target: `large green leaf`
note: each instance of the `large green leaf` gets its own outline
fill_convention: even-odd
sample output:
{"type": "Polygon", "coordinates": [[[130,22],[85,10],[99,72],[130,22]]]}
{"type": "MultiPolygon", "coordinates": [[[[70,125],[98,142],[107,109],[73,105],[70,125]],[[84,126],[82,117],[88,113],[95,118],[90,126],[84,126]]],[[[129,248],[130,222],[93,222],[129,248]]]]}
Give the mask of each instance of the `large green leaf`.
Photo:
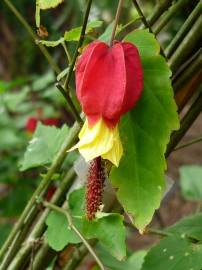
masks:
{"type": "MultiPolygon", "coordinates": [[[[69,204],[69,210],[71,213],[74,225],[76,226],[87,239],[97,238],[102,246],[113,256],[120,260],[126,256],[126,250],[125,241],[126,233],[125,228],[123,224],[123,217],[118,214],[106,214],[104,213],[92,221],[86,220],[84,212],[84,204],[85,194],[84,189],[78,189],[71,193],[68,200],[69,204]]],[[[67,244],[71,243],[82,242],[77,236],[74,231],[70,230],[68,226],[67,218],[63,215],[55,212],[51,212],[47,219],[46,223],[48,226],[46,233],[46,238],[49,244],[53,249],[58,251],[63,249],[67,244]]]]}
{"type": "Polygon", "coordinates": [[[198,213],[200,214],[193,215],[185,218],[181,220],[177,223],[166,229],[166,231],[170,232],[182,237],[190,237],[200,241],[202,241],[202,213],[198,213]]]}
{"type": "Polygon", "coordinates": [[[190,166],[184,166],[180,168],[180,184],[183,196],[188,200],[202,200],[202,166],[192,165],[188,165],[190,166]]]}
{"type": "Polygon", "coordinates": [[[21,164],[21,171],[31,168],[44,165],[51,163],[55,155],[59,150],[62,145],[64,140],[67,135],[69,130],[67,126],[65,125],[60,129],[53,126],[45,126],[40,123],[39,123],[31,141],[30,141],[26,151],[24,155],[24,158],[21,164]]]}
{"type": "Polygon", "coordinates": [[[202,245],[194,244],[187,240],[188,239],[183,239],[179,237],[172,236],[164,239],[159,242],[159,244],[152,248],[147,254],[141,270],[196,270],[200,270],[202,267],[202,245]]]}
{"type": "Polygon", "coordinates": [[[166,163],[164,155],[172,130],[177,129],[179,124],[170,78],[171,72],[164,58],[159,55],[159,46],[154,36],[146,30],[139,30],[133,32],[126,36],[125,40],[133,43],[138,47],[141,58],[144,71],[144,87],[142,97],[134,109],[123,117],[120,127],[121,136],[124,149],[124,155],[118,168],[113,168],[110,177],[114,186],[118,188],[117,195],[124,208],[130,215],[136,226],[140,231],[144,230],[145,226],[151,221],[154,211],[159,207],[164,187],[164,174],[166,167],[166,163]]]}

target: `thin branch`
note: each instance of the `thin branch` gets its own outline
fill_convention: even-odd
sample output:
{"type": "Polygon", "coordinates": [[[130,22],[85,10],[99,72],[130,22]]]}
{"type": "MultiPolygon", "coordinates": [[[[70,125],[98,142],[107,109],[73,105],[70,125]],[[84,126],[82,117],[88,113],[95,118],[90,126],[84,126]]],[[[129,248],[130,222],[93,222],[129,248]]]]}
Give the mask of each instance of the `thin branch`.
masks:
{"type": "Polygon", "coordinates": [[[158,20],[161,16],[172,4],[172,1],[174,0],[165,0],[160,2],[158,2],[160,3],[156,5],[153,13],[149,16],[148,21],[151,26],[157,21],[158,21],[158,20]]]}
{"type": "Polygon", "coordinates": [[[160,21],[156,26],[154,31],[156,35],[157,34],[166,26],[166,25],[170,20],[179,10],[183,8],[183,5],[184,7],[187,1],[188,3],[188,0],[179,0],[175,2],[169,9],[160,21]]]}
{"type": "Polygon", "coordinates": [[[66,45],[66,42],[65,41],[61,41],[63,42],[61,43],[64,49],[66,55],[69,63],[71,63],[72,59],[71,61],[71,57],[66,45]]]}
{"type": "Polygon", "coordinates": [[[55,84],[58,89],[61,93],[67,102],[71,110],[74,117],[79,124],[82,124],[83,122],[78,112],[77,111],[76,107],[75,107],[73,102],[72,101],[72,100],[69,95],[70,94],[66,92],[68,91],[65,91],[62,85],[58,83],[55,84]]]}
{"type": "MultiPolygon", "coordinates": [[[[140,7],[137,1],[136,0],[132,0],[133,3],[137,11],[140,16],[143,23],[146,28],[148,28],[150,33],[154,34],[155,38],[156,36],[153,31],[150,25],[147,21],[146,17],[145,17],[143,12],[140,7]]],[[[160,52],[163,57],[166,58],[165,54],[161,46],[160,45],[159,43],[160,48],[160,52]]]]}
{"type": "Polygon", "coordinates": [[[170,66],[173,72],[176,72],[183,63],[183,62],[187,57],[187,56],[191,54],[195,47],[200,41],[202,30],[202,21],[200,17],[196,20],[196,21],[193,26],[189,32],[178,47],[175,52],[172,56],[169,61],[170,66]]]}
{"type": "Polygon", "coordinates": [[[201,112],[202,110],[202,93],[200,93],[198,97],[192,105],[189,110],[184,117],[181,122],[181,126],[179,130],[174,132],[171,137],[171,139],[167,147],[166,156],[167,158],[179,142],[183,137],[187,131],[191,126],[194,122],[195,120],[201,112]]]}
{"type": "Polygon", "coordinates": [[[200,0],[199,2],[193,10],[187,19],[179,30],[176,35],[173,39],[168,46],[165,51],[167,57],[170,57],[173,53],[177,47],[183,39],[192,26],[197,17],[200,15],[202,8],[202,3],[200,0]]]}
{"type": "Polygon", "coordinates": [[[86,9],[84,17],[84,19],[81,31],[79,41],[78,41],[76,49],[70,66],[69,71],[66,77],[64,85],[63,89],[64,88],[66,91],[69,87],[69,85],[73,71],[77,57],[79,53],[79,50],[83,43],[85,37],[85,33],[87,25],[89,15],[91,6],[92,4],[92,0],[88,0],[86,9]]]}
{"type": "Polygon", "coordinates": [[[123,3],[123,0],[119,0],[118,6],[117,9],[115,18],[113,27],[111,36],[110,41],[109,45],[110,44],[111,47],[113,44],[113,42],[115,37],[116,31],[118,24],[120,16],[123,3]]]}
{"type": "Polygon", "coordinates": [[[175,147],[173,151],[175,151],[179,150],[183,148],[185,148],[189,146],[197,143],[202,142],[202,136],[198,138],[190,141],[186,143],[180,145],[176,147],[175,147]]]}
{"type": "MultiPolygon", "coordinates": [[[[34,32],[30,26],[26,21],[25,19],[15,7],[10,1],[11,0],[4,0],[5,3],[8,7],[14,14],[16,17],[21,23],[25,28],[34,41],[36,41],[38,38],[36,34],[34,32]]],[[[38,43],[37,44],[42,53],[45,57],[56,74],[59,74],[61,71],[57,64],[55,62],[51,55],[50,55],[48,51],[42,44],[38,43]]]]}
{"type": "Polygon", "coordinates": [[[88,242],[81,233],[75,226],[73,223],[73,222],[70,212],[65,209],[59,207],[55,205],[45,201],[41,203],[43,204],[43,205],[66,216],[69,226],[78,236],[86,247],[90,253],[92,255],[99,266],[101,270],[105,270],[105,269],[102,263],[93,249],[88,242]]]}

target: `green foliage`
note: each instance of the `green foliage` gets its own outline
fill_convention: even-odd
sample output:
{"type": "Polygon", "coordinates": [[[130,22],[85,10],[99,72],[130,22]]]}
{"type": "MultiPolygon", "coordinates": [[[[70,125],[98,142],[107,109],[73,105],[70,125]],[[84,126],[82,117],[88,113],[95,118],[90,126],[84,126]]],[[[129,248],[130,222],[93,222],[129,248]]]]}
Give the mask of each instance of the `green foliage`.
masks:
{"type": "Polygon", "coordinates": [[[142,270],[162,270],[162,268],[168,270],[189,270],[194,269],[198,270],[202,268],[202,245],[191,243],[189,240],[174,236],[169,236],[159,242],[159,244],[154,247],[149,251],[145,257],[145,260],[141,269],[142,270]]]}
{"type": "Polygon", "coordinates": [[[180,168],[180,185],[182,193],[185,199],[190,200],[201,201],[202,199],[202,166],[192,165],[188,166],[184,166],[180,168]]]}
{"type": "MultiPolygon", "coordinates": [[[[73,28],[70,30],[65,32],[64,36],[59,39],[55,41],[51,41],[43,40],[37,41],[37,42],[42,44],[48,47],[55,47],[61,44],[65,41],[69,42],[70,41],[78,41],[80,37],[82,27],[75,27],[77,28],[73,28]]],[[[103,21],[99,21],[95,20],[97,21],[92,21],[88,23],[86,29],[85,33],[87,34],[91,32],[96,28],[100,27],[103,23],[103,21]]]]}
{"type": "Polygon", "coordinates": [[[166,231],[167,231],[173,234],[184,237],[186,236],[187,237],[195,239],[199,241],[202,241],[202,213],[199,213],[185,218],[181,220],[177,223],[172,226],[167,228],[166,231]]]}
{"type": "Polygon", "coordinates": [[[12,224],[3,223],[5,224],[0,224],[0,233],[1,231],[0,236],[0,248],[6,239],[10,231],[12,226],[10,225],[12,224]]]}
{"type": "Polygon", "coordinates": [[[53,126],[52,127],[46,126],[42,125],[44,124],[39,123],[31,141],[30,141],[26,151],[24,155],[24,158],[21,164],[21,171],[27,170],[27,169],[44,165],[50,164],[53,159],[62,145],[63,142],[69,131],[68,127],[65,125],[60,129],[53,126]]]}
{"type": "MultiPolygon", "coordinates": [[[[142,250],[137,252],[135,252],[129,255],[125,261],[119,261],[115,258],[113,257],[105,250],[99,245],[97,247],[96,245],[96,250],[99,257],[101,259],[105,266],[111,270],[140,270],[144,260],[145,254],[146,256],[146,251],[142,250]]],[[[97,270],[99,268],[93,268],[93,270],[97,270]]]]}
{"type": "Polygon", "coordinates": [[[31,179],[24,179],[15,184],[13,188],[9,191],[7,196],[1,199],[0,200],[0,204],[1,214],[5,217],[17,217],[21,212],[25,206],[33,191],[33,187],[30,184],[34,182],[29,180],[31,179]]]}
{"type": "MultiPolygon", "coordinates": [[[[69,31],[66,31],[64,35],[64,40],[67,41],[78,41],[80,36],[81,30],[82,27],[76,27],[78,28],[74,28],[69,31]]],[[[87,34],[93,31],[93,29],[101,26],[103,22],[101,21],[92,21],[87,24],[86,33],[87,34]]]]}
{"type": "MultiPolygon", "coordinates": [[[[85,196],[84,189],[79,189],[71,193],[69,197],[69,210],[71,213],[73,219],[73,223],[81,232],[87,239],[95,238],[99,240],[101,245],[112,255],[120,260],[124,258],[126,254],[125,239],[125,229],[123,223],[123,217],[118,214],[103,214],[99,216],[93,221],[88,221],[84,216],[84,198],[85,196]]],[[[46,233],[46,238],[50,246],[55,250],[61,250],[69,243],[77,243],[81,241],[75,233],[68,226],[67,218],[63,214],[53,211],[48,217],[46,223],[48,226],[46,233]]]]}
{"type": "Polygon", "coordinates": [[[144,74],[144,88],[142,96],[135,108],[124,117],[121,122],[120,131],[125,153],[118,168],[113,168],[110,178],[114,186],[118,188],[117,196],[127,212],[131,215],[135,225],[142,232],[146,225],[150,222],[154,212],[159,206],[165,184],[164,178],[164,174],[166,167],[166,163],[164,155],[169,138],[172,130],[177,129],[179,125],[173,93],[170,80],[171,72],[164,58],[159,55],[159,46],[153,35],[146,30],[137,30],[126,36],[125,40],[131,42],[136,45],[139,50],[143,66],[144,74]]]}

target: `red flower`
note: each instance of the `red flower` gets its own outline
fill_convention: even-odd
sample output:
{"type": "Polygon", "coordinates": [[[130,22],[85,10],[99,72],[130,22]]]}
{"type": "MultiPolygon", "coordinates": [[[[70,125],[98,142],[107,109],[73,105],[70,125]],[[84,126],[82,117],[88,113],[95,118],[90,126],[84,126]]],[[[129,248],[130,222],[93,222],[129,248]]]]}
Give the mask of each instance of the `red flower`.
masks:
{"type": "Polygon", "coordinates": [[[35,117],[32,117],[28,118],[28,119],[25,126],[26,131],[33,133],[35,130],[37,125],[38,119],[35,117]]]}
{"type": "Polygon", "coordinates": [[[101,41],[95,41],[89,45],[80,58],[76,67],[76,84],[77,96],[82,106],[82,108],[87,117],[89,124],[93,126],[101,117],[109,127],[114,127],[119,122],[121,115],[122,115],[134,107],[141,95],[143,83],[143,74],[140,57],[137,48],[132,44],[128,42],[115,42],[111,48],[105,43],[101,41]]]}
{"type": "Polygon", "coordinates": [[[27,121],[25,127],[26,131],[31,132],[29,133],[33,133],[35,130],[37,126],[39,120],[40,121],[45,125],[50,126],[58,126],[59,124],[59,119],[55,118],[48,118],[41,120],[36,117],[29,117],[27,121]]]}
{"type": "Polygon", "coordinates": [[[77,148],[87,162],[88,161],[100,156],[104,159],[110,160],[116,166],[118,166],[123,153],[123,150],[119,135],[118,124],[120,117],[134,107],[136,103],[140,98],[143,86],[143,73],[140,56],[136,47],[132,44],[128,42],[114,42],[112,47],[101,41],[95,41],[88,46],[78,61],[76,68],[76,93],[87,119],[79,135],[80,140],[70,151],[77,148]]]}

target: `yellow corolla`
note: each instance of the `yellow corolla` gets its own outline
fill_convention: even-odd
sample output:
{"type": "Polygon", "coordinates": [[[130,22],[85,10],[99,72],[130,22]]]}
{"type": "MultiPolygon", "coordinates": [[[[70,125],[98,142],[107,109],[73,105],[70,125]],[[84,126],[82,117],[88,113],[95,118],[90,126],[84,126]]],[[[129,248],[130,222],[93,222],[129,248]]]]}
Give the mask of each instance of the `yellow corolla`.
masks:
{"type": "Polygon", "coordinates": [[[121,142],[119,135],[118,125],[112,128],[108,127],[101,117],[94,126],[89,126],[87,118],[79,134],[79,142],[73,147],[68,151],[71,151],[77,148],[86,161],[89,161],[99,156],[112,162],[116,166],[118,167],[121,158],[123,154],[123,150],[121,142]]]}

